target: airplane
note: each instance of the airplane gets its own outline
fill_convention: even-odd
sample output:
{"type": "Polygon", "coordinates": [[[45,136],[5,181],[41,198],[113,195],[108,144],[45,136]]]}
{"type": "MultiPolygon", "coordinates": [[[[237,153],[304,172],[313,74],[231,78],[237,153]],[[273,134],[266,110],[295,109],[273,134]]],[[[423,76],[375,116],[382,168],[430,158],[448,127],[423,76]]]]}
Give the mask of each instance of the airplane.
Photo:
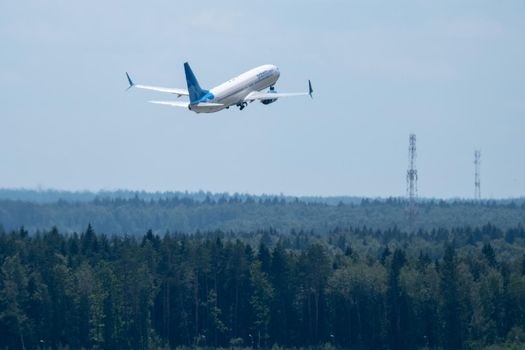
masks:
{"type": "Polygon", "coordinates": [[[187,108],[192,111],[198,113],[210,113],[217,112],[223,109],[227,109],[231,106],[237,106],[241,111],[250,103],[257,100],[266,105],[275,102],[278,98],[294,96],[304,96],[308,95],[313,99],[313,91],[310,79],[308,82],[308,92],[294,93],[280,93],[276,91],[274,86],[280,75],[279,69],[274,65],[263,65],[250,70],[238,76],[231,79],[224,83],[209,90],[201,88],[188,62],[184,62],[184,67],[187,85],[187,89],[171,88],[135,84],[128,73],[126,72],[129,85],[128,90],[133,87],[148,90],[173,94],[178,97],[185,96],[189,97],[189,102],[179,101],[149,101],[150,103],[187,108]],[[261,91],[270,88],[265,92],[261,91]]]}

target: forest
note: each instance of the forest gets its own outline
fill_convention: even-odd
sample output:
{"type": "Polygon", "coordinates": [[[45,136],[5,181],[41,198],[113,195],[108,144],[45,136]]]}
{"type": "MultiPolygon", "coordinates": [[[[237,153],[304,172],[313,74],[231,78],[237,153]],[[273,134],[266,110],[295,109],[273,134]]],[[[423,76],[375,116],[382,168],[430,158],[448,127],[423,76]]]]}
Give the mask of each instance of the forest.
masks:
{"type": "Polygon", "coordinates": [[[319,198],[311,197],[259,196],[202,193],[181,193],[110,192],[97,195],[92,193],[9,191],[0,189],[0,222],[6,231],[24,226],[30,233],[55,226],[65,233],[81,232],[90,222],[99,233],[141,235],[150,229],[156,234],[171,232],[193,233],[199,230],[206,231],[220,229],[224,231],[247,232],[272,228],[282,232],[293,230],[314,230],[321,233],[340,227],[354,226],[385,230],[396,227],[402,230],[469,227],[478,227],[490,223],[505,229],[525,223],[525,203],[522,199],[474,202],[463,200],[419,200],[418,213],[412,226],[407,222],[406,201],[401,198],[373,199],[349,197],[319,198]]]}
{"type": "Polygon", "coordinates": [[[31,233],[23,227],[12,230],[0,229],[0,349],[74,348],[97,349],[160,349],[200,347],[271,348],[422,349],[523,349],[525,345],[525,229],[521,224],[506,228],[487,223],[478,227],[437,228],[409,233],[394,227],[383,230],[357,226],[339,227],[322,232],[295,230],[280,232],[274,229],[251,231],[202,231],[191,234],[177,233],[154,234],[151,230],[139,235],[108,235],[96,232],[92,224],[74,233],[62,232],[55,227],[31,233]]]}

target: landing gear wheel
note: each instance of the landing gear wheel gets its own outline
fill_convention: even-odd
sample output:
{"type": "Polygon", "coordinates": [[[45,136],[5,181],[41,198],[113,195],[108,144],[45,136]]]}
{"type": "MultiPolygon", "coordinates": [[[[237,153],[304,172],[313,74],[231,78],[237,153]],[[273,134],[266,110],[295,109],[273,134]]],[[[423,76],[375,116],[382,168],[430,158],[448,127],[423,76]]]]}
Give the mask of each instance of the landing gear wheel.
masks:
{"type": "Polygon", "coordinates": [[[244,102],[238,105],[240,110],[242,111],[247,105],[247,102],[244,102]]]}

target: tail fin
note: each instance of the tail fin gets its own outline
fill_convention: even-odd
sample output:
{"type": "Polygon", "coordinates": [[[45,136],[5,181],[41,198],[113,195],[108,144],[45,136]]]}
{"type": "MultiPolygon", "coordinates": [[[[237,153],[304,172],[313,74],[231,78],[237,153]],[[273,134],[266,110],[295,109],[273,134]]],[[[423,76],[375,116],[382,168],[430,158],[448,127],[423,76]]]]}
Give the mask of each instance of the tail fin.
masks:
{"type": "Polygon", "coordinates": [[[186,79],[189,96],[191,104],[196,103],[208,93],[208,91],[201,88],[195,76],[188,63],[189,62],[185,62],[184,65],[186,79]]]}

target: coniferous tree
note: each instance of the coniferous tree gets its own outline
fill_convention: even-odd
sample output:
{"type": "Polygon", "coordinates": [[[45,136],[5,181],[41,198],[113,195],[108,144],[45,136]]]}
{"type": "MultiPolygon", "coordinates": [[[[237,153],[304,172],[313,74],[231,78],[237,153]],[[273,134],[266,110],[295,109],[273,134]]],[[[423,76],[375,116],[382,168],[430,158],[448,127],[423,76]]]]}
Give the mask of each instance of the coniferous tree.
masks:
{"type": "Polygon", "coordinates": [[[257,340],[257,347],[266,346],[269,335],[268,330],[269,325],[272,300],[274,291],[268,279],[268,275],[262,271],[261,262],[259,261],[253,261],[250,267],[250,278],[252,293],[250,300],[250,304],[253,314],[253,330],[257,340]]]}
{"type": "Polygon", "coordinates": [[[452,244],[446,244],[445,251],[441,268],[441,292],[442,296],[441,307],[441,311],[444,325],[443,334],[443,344],[446,349],[462,349],[463,340],[461,335],[463,331],[461,322],[460,307],[460,299],[459,295],[457,261],[455,249],[452,244]]]}
{"type": "Polygon", "coordinates": [[[396,249],[393,254],[390,263],[388,275],[387,304],[389,327],[389,331],[390,347],[393,349],[400,349],[404,348],[404,331],[402,323],[403,304],[402,293],[399,282],[399,278],[401,269],[405,263],[406,258],[404,253],[401,249],[396,249]]]}
{"type": "Polygon", "coordinates": [[[1,266],[0,273],[0,317],[2,334],[5,339],[5,343],[8,347],[25,349],[25,338],[27,317],[23,309],[24,304],[27,302],[27,290],[28,282],[26,269],[21,262],[18,254],[11,257],[7,257],[1,266]]]}

